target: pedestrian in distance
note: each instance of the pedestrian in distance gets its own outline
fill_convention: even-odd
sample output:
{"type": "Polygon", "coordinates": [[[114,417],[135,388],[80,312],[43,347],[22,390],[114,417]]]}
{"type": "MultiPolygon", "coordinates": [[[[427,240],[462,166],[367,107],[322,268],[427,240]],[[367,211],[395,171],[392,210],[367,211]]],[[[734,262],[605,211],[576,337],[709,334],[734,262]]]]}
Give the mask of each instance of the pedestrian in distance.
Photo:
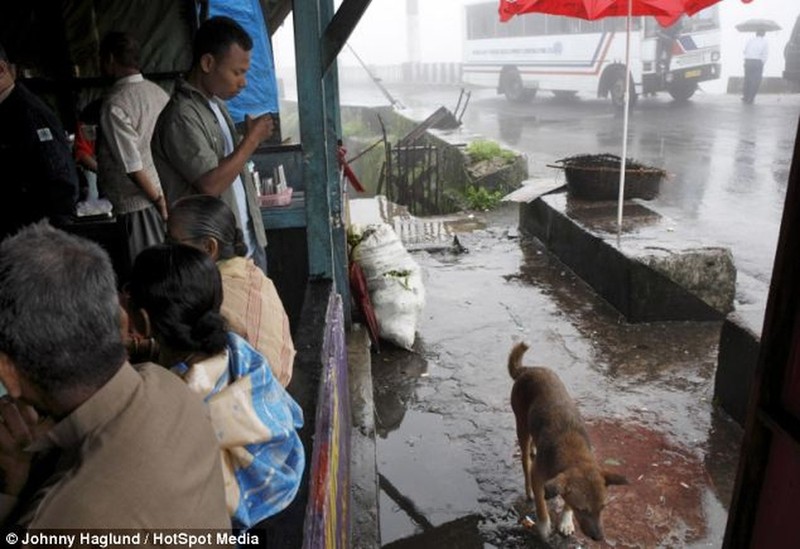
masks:
{"type": "Polygon", "coordinates": [[[744,50],[744,77],[742,101],[746,104],[752,104],[759,90],[761,84],[763,73],[763,69],[768,57],[769,52],[764,30],[759,30],[747,43],[744,50]]]}

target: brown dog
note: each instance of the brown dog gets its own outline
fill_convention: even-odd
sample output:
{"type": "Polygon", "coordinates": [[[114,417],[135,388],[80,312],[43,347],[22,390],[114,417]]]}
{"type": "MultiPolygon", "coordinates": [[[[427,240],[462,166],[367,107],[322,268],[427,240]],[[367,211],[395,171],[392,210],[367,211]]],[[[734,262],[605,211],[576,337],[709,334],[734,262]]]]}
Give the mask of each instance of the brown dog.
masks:
{"type": "Polygon", "coordinates": [[[514,383],[511,395],[511,404],[515,415],[517,434],[522,456],[526,497],[530,500],[534,495],[539,532],[545,539],[551,534],[551,524],[545,498],[561,495],[565,504],[558,530],[564,535],[574,534],[573,513],[583,533],[595,540],[604,540],[600,514],[606,502],[606,485],[627,484],[626,477],[601,469],[596,460],[580,413],[557,375],[547,367],[522,367],[522,358],[528,347],[525,343],[519,343],[511,350],[508,360],[508,369],[514,383]]]}

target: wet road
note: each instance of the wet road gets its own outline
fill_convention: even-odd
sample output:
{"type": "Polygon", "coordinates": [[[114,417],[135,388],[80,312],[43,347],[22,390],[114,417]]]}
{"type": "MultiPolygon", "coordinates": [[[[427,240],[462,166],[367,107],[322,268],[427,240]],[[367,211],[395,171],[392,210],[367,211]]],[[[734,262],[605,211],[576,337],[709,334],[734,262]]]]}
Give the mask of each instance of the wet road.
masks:
{"type": "MultiPolygon", "coordinates": [[[[737,95],[706,95],[700,92],[686,103],[676,103],[667,96],[641,97],[630,115],[628,157],[666,169],[670,175],[656,199],[646,204],[671,222],[669,239],[698,246],[724,246],[731,249],[737,269],[737,309],[764,310],[800,109],[800,95],[758,95],[755,105],[743,105],[737,95]]],[[[604,100],[584,96],[563,100],[544,93],[525,104],[512,104],[489,89],[474,90],[463,119],[464,129],[501,142],[527,155],[531,177],[558,177],[561,173],[546,166],[558,159],[585,152],[621,154],[622,116],[604,100]]],[[[458,99],[459,89],[436,86],[421,90],[409,86],[391,85],[391,90],[401,99],[411,116],[421,120],[441,104],[453,110],[458,99]]],[[[385,101],[379,93],[363,87],[342,90],[343,102],[385,101]]]]}
{"type": "MultiPolygon", "coordinates": [[[[478,217],[479,226],[458,235],[468,254],[415,252],[425,274],[427,302],[414,353],[389,349],[373,357],[379,469],[381,476],[381,536],[387,547],[720,547],[738,458],[741,429],[712,405],[720,322],[630,324],[537,243],[517,239],[517,207],[510,205],[478,217]],[[520,339],[531,345],[524,362],[549,366],[558,372],[583,412],[599,461],[629,477],[630,486],[612,488],[604,515],[607,545],[590,542],[578,532],[568,539],[555,534],[546,543],[518,522],[525,515],[536,517],[525,496],[509,400],[511,382],[506,369],[507,351],[520,339]]],[[[656,98],[641,101],[632,118],[630,157],[667,168],[673,175],[650,206],[673,222],[671,238],[731,247],[738,268],[737,310],[764,308],[800,103],[800,96],[762,96],[751,110],[744,110],[737,97],[700,96],[685,106],[656,98]]],[[[622,120],[600,100],[561,101],[539,97],[527,106],[513,105],[482,91],[474,96],[463,121],[469,130],[498,139],[528,154],[532,176],[551,174],[548,162],[579,152],[619,152],[622,120]]],[[[435,89],[402,97],[407,106],[429,112],[437,105],[454,106],[458,92],[435,89]]]]}

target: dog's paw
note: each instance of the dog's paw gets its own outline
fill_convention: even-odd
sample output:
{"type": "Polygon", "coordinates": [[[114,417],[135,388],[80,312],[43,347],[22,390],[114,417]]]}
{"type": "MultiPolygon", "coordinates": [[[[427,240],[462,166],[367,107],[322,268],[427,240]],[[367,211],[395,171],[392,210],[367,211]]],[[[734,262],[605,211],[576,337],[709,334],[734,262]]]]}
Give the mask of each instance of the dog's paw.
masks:
{"type": "Polygon", "coordinates": [[[537,527],[539,533],[543,539],[549,538],[552,532],[552,527],[549,518],[545,520],[538,522],[537,527]]]}
{"type": "Polygon", "coordinates": [[[562,513],[558,529],[558,530],[562,535],[566,536],[570,536],[575,533],[575,529],[573,519],[573,513],[571,509],[567,509],[562,513]]]}

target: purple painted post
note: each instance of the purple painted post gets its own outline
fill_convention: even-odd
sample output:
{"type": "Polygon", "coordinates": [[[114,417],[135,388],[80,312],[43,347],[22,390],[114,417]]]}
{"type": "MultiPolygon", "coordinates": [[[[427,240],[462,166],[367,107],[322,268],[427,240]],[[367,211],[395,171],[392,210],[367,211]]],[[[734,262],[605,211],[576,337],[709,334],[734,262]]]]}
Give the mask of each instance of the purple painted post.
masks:
{"type": "Polygon", "coordinates": [[[350,451],[351,423],[347,357],[342,299],[338,293],[330,292],[321,360],[323,369],[317,406],[316,426],[309,484],[309,498],[305,521],[304,549],[333,548],[345,549],[350,546],[350,451]]]}

